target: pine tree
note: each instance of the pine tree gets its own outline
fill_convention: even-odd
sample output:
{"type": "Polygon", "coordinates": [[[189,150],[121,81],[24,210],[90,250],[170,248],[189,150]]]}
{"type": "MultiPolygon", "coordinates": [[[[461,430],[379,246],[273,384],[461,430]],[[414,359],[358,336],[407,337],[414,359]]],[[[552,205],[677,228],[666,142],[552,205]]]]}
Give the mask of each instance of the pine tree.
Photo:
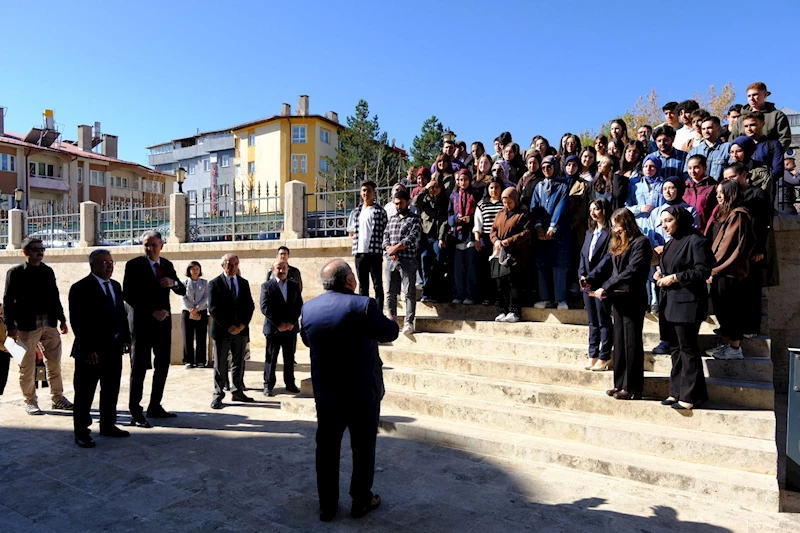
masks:
{"type": "Polygon", "coordinates": [[[418,168],[429,168],[443,148],[443,137],[444,127],[435,115],[425,120],[422,126],[421,133],[414,138],[410,152],[413,159],[413,165],[418,168]]]}

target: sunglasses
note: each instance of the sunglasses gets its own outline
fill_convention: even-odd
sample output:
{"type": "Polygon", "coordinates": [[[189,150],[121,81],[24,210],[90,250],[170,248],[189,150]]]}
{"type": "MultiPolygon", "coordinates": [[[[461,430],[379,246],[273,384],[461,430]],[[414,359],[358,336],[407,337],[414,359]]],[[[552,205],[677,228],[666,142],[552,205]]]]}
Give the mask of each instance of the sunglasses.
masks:
{"type": "Polygon", "coordinates": [[[27,250],[31,253],[45,253],[45,248],[41,247],[32,247],[27,250]]]}

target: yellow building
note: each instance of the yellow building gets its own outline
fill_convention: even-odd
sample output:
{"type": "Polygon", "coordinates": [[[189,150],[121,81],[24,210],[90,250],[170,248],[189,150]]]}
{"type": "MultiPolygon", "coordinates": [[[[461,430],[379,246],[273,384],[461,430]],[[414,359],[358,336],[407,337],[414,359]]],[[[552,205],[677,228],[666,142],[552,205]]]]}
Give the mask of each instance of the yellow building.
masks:
{"type": "Polygon", "coordinates": [[[236,126],[231,129],[235,139],[234,176],[237,190],[253,190],[255,196],[265,196],[283,195],[285,183],[296,180],[306,183],[308,193],[314,192],[321,173],[328,172],[326,157],[335,158],[339,133],[344,127],[339,124],[337,113],[330,111],[323,116],[309,114],[309,97],[303,94],[299,100],[297,114],[292,114],[291,105],[283,103],[281,114],[236,126]]]}

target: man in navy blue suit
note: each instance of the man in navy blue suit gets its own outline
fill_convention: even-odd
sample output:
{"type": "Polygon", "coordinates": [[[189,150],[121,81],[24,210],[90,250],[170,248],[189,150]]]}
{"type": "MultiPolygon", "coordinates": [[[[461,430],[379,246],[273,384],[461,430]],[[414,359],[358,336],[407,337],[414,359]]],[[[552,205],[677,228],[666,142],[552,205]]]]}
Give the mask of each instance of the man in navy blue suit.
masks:
{"type": "Polygon", "coordinates": [[[320,275],[326,292],[305,304],[302,311],[301,338],[310,349],[312,379],[318,420],[316,460],[317,481],[320,504],[320,519],[326,522],[333,519],[338,508],[339,468],[341,442],[345,428],[349,429],[353,454],[353,469],[350,488],[352,500],[351,517],[360,518],[380,506],[380,496],[372,493],[375,459],[375,452],[381,400],[384,394],[382,363],[378,351],[378,344],[393,341],[398,337],[399,328],[396,322],[385,317],[374,299],[354,294],[358,282],[349,265],[344,260],[334,260],[323,268],[320,275]]]}

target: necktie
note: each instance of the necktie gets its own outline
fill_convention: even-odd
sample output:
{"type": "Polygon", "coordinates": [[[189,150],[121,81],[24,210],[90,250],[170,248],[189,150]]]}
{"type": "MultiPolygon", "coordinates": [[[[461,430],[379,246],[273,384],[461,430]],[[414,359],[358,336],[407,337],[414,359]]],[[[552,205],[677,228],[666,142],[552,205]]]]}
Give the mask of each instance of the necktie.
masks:
{"type": "Polygon", "coordinates": [[[155,274],[157,279],[160,280],[163,276],[160,264],[159,262],[155,262],[154,265],[155,274]]]}
{"type": "Polygon", "coordinates": [[[235,300],[237,296],[236,290],[236,286],[234,280],[234,278],[230,277],[232,278],[229,278],[231,292],[234,298],[235,300]]]}
{"type": "Polygon", "coordinates": [[[105,296],[106,302],[110,309],[115,309],[115,304],[111,290],[110,284],[109,280],[104,282],[105,296]]]}

